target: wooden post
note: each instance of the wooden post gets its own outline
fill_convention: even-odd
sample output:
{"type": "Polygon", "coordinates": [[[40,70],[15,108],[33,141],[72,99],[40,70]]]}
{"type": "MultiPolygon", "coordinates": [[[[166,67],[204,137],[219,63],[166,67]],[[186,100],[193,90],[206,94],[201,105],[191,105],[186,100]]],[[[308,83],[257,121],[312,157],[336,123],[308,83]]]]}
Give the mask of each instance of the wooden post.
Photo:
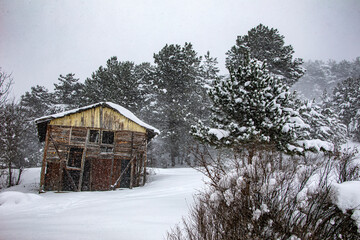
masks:
{"type": "MultiPolygon", "coordinates": [[[[59,159],[60,162],[59,173],[58,183],[57,190],[59,193],[62,189],[62,180],[63,170],[65,166],[64,165],[64,159],[63,161],[60,157],[60,161],[59,159]]],[[[65,163],[66,165],[66,162],[65,163]]]]}
{"type": "Polygon", "coordinates": [[[136,179],[135,178],[136,182],[136,185],[137,187],[140,186],[140,178],[142,171],[143,161],[142,163],[143,159],[143,153],[141,149],[138,154],[138,161],[136,167],[136,175],[135,173],[136,179]]]}
{"type": "Polygon", "coordinates": [[[48,125],[47,127],[46,134],[44,150],[43,160],[42,162],[41,173],[40,180],[39,193],[44,192],[45,179],[46,163],[47,152],[48,148],[49,140],[49,136],[50,126],[48,125]]]}
{"type": "MultiPolygon", "coordinates": [[[[130,184],[129,188],[132,189],[133,185],[134,169],[134,165],[135,167],[134,163],[135,159],[133,159],[133,161],[131,163],[130,178],[130,184]]],[[[133,154],[134,151],[133,150],[134,133],[132,131],[131,140],[131,160],[134,157],[133,154]]]]}
{"type": "Polygon", "coordinates": [[[144,154],[143,156],[144,160],[142,161],[144,161],[143,165],[144,163],[143,168],[144,171],[143,176],[143,181],[142,185],[144,186],[146,182],[146,173],[147,157],[147,141],[145,137],[145,145],[144,154]]]}
{"type": "Polygon", "coordinates": [[[88,142],[89,141],[90,131],[91,130],[87,129],[87,134],[86,136],[84,149],[82,155],[81,163],[81,167],[79,179],[79,183],[78,186],[77,191],[81,191],[83,179],[84,168],[86,155],[88,142]]]}
{"type": "MultiPolygon", "coordinates": [[[[101,134],[101,130],[103,129],[103,108],[101,104],[99,111],[99,118],[100,132],[101,134]]],[[[99,136],[100,138],[100,142],[101,140],[101,136],[99,136]]]]}
{"type": "MultiPolygon", "coordinates": [[[[116,146],[116,131],[114,131],[114,139],[113,148],[112,159],[110,176],[109,183],[109,190],[111,190],[112,186],[112,181],[114,169],[115,154],[114,154],[116,146]]],[[[116,186],[113,187],[116,188],[116,186]]]]}

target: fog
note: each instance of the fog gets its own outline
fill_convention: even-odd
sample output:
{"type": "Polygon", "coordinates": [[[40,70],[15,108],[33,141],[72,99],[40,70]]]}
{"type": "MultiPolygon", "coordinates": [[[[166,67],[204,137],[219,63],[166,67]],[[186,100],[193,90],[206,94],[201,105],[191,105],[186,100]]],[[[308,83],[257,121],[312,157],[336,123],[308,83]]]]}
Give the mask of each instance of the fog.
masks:
{"type": "Polygon", "coordinates": [[[235,44],[236,36],[246,34],[248,30],[262,23],[267,26],[277,28],[285,38],[286,43],[294,47],[296,57],[300,57],[305,60],[318,59],[351,60],[360,55],[359,39],[360,35],[360,0],[304,0],[300,1],[278,0],[227,0],[223,1],[211,0],[184,0],[180,1],[158,0],[108,0],[104,1],[90,0],[34,1],[26,0],[0,0],[0,66],[4,72],[11,73],[14,80],[13,95],[18,98],[33,85],[42,85],[51,90],[60,74],[74,73],[83,81],[101,65],[106,65],[106,60],[115,55],[120,61],[153,62],[153,54],[158,52],[167,44],[182,44],[190,41],[199,55],[203,55],[208,51],[218,59],[221,72],[226,73],[224,65],[226,52],[235,44]]]}

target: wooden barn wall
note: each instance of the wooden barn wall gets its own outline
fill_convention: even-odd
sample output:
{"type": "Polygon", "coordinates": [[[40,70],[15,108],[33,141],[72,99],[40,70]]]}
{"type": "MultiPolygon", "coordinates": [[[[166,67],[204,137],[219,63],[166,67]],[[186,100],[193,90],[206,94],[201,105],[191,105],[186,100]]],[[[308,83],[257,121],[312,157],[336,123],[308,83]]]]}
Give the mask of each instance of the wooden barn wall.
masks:
{"type": "Polygon", "coordinates": [[[90,109],[84,111],[59,118],[54,119],[50,121],[50,125],[69,126],[77,127],[98,128],[102,128],[115,131],[118,130],[127,130],[129,131],[146,133],[146,129],[143,127],[125,117],[114,110],[109,108],[105,107],[98,106],[98,107],[90,109]]]}
{"type": "MultiPolygon", "coordinates": [[[[82,152],[85,154],[85,165],[89,164],[88,169],[90,176],[86,176],[82,186],[82,190],[109,190],[110,186],[115,183],[118,178],[125,167],[130,161],[133,155],[137,153],[139,149],[144,147],[144,142],[146,138],[146,134],[141,132],[121,131],[115,131],[113,148],[113,152],[100,152],[101,141],[98,143],[91,143],[87,142],[88,130],[93,128],[75,127],[49,126],[49,142],[46,154],[45,190],[63,190],[61,186],[61,176],[67,177],[61,170],[62,167],[66,167],[70,149],[74,147],[86,149],[82,152]]],[[[133,186],[138,186],[140,182],[140,178],[143,170],[143,160],[139,158],[142,154],[138,154],[139,160],[134,162],[134,181],[133,186]]],[[[130,184],[124,184],[125,181],[129,181],[129,176],[126,176],[121,184],[120,182],[117,186],[128,187],[130,184]]],[[[81,170],[72,169],[70,174],[81,170]]],[[[129,168],[127,172],[131,170],[129,168]]]]}

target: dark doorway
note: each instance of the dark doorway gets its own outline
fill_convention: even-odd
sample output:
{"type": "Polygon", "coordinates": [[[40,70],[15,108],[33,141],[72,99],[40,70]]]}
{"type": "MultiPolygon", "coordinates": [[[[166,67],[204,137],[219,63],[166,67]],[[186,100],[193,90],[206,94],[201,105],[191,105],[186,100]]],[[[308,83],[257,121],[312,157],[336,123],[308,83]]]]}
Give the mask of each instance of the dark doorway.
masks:
{"type": "Polygon", "coordinates": [[[120,188],[128,188],[130,187],[131,169],[131,163],[129,166],[130,160],[122,160],[121,163],[121,173],[126,169],[126,172],[124,174],[120,182],[120,188]],[[127,170],[126,168],[127,166],[128,166],[127,170]]]}

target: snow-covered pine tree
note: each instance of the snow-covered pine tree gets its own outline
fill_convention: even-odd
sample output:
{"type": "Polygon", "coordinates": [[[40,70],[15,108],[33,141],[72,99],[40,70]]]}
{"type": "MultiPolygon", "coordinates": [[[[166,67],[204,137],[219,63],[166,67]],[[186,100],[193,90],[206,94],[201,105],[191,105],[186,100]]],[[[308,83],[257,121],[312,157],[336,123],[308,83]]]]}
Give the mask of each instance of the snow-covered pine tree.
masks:
{"type": "Polygon", "coordinates": [[[204,56],[201,66],[201,75],[197,82],[198,87],[196,89],[193,93],[193,99],[197,100],[196,104],[192,105],[193,110],[192,112],[196,113],[194,117],[194,121],[200,120],[205,122],[209,122],[211,114],[211,108],[212,104],[210,99],[207,93],[208,89],[211,87],[213,80],[220,78],[219,73],[218,62],[216,58],[211,57],[209,50],[204,56]]]}
{"type": "MultiPolygon", "coordinates": [[[[340,122],[337,116],[331,108],[327,107],[325,103],[322,105],[317,105],[315,101],[303,100],[300,105],[298,111],[301,117],[309,126],[306,130],[303,130],[301,134],[304,140],[322,141],[322,143],[329,142],[333,144],[336,148],[336,150],[340,150],[341,144],[345,143],[346,135],[346,126],[340,122]]],[[[321,150],[319,145],[313,143],[313,147],[309,146],[309,150],[316,151],[314,152],[321,150]]],[[[329,148],[331,147],[329,144],[329,148]]],[[[300,133],[297,134],[300,135],[300,133]]]]}
{"type": "Polygon", "coordinates": [[[303,77],[301,77],[297,83],[293,85],[293,89],[299,91],[306,97],[311,100],[313,99],[320,100],[322,93],[326,88],[328,92],[333,92],[333,91],[337,84],[346,79],[350,77],[356,78],[360,76],[360,57],[357,57],[355,60],[351,61],[344,60],[339,62],[333,60],[329,60],[325,62],[317,60],[313,61],[308,61],[303,64],[303,67],[307,70],[303,77]]]}
{"type": "Polygon", "coordinates": [[[267,68],[270,74],[278,77],[285,82],[288,86],[292,86],[305,72],[301,66],[303,62],[302,59],[298,58],[293,59],[294,50],[292,46],[290,45],[285,46],[284,36],[279,33],[277,29],[272,28],[259,24],[258,26],[248,31],[247,35],[239,36],[237,37],[236,44],[227,52],[226,67],[237,68],[241,63],[243,58],[246,57],[248,50],[251,55],[251,57],[263,62],[267,61],[267,68]]]}
{"type": "Polygon", "coordinates": [[[230,68],[230,78],[226,79],[216,79],[212,87],[208,93],[213,103],[213,118],[212,116],[213,129],[201,124],[198,126],[193,126],[192,131],[193,135],[204,142],[209,143],[213,145],[230,147],[235,150],[239,150],[245,147],[249,152],[249,160],[251,161],[252,155],[256,150],[267,148],[274,150],[286,151],[295,150],[288,148],[289,144],[296,145],[294,133],[297,127],[304,123],[293,116],[295,111],[289,107],[289,97],[290,93],[287,86],[279,79],[270,75],[266,68],[266,64],[255,59],[251,59],[249,53],[240,61],[240,67],[236,69],[230,68]]]}
{"type": "Polygon", "coordinates": [[[355,138],[355,140],[360,141],[360,136],[359,132],[360,126],[360,77],[356,78],[348,78],[342,82],[338,83],[333,92],[333,104],[335,111],[339,113],[339,116],[342,122],[347,126],[348,134],[355,138]]]}

